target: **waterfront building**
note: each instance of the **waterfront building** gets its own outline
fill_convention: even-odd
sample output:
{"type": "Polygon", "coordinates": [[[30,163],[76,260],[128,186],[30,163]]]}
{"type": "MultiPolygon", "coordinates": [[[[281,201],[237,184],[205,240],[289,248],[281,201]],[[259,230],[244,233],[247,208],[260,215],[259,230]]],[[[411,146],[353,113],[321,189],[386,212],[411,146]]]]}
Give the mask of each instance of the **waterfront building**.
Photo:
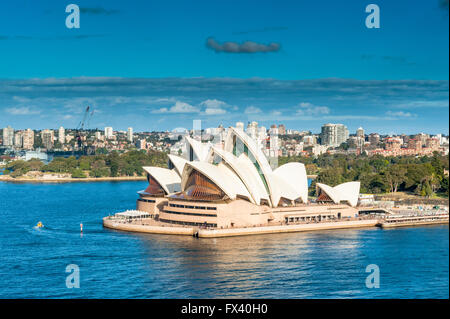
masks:
{"type": "Polygon", "coordinates": [[[27,150],[29,150],[33,149],[34,145],[34,131],[28,128],[28,129],[23,132],[22,137],[22,147],[27,150]]]}
{"type": "Polygon", "coordinates": [[[25,152],[25,156],[24,160],[27,161],[31,160],[32,159],[37,159],[47,164],[49,161],[49,159],[48,154],[39,150],[35,151],[29,151],[25,152]]]}
{"type": "Polygon", "coordinates": [[[321,131],[321,144],[331,146],[336,147],[347,141],[349,137],[349,132],[346,126],[342,124],[335,124],[329,123],[322,126],[321,131]]]}
{"type": "Polygon", "coordinates": [[[3,145],[6,146],[13,146],[14,142],[14,130],[11,126],[7,126],[7,127],[3,129],[3,145]]]}
{"type": "Polygon", "coordinates": [[[23,142],[23,136],[22,131],[17,131],[14,136],[14,146],[18,148],[22,148],[23,142]]]}
{"type": "Polygon", "coordinates": [[[65,131],[64,127],[61,126],[58,131],[58,142],[63,145],[63,143],[64,145],[66,140],[65,137],[65,131]]]}
{"type": "Polygon", "coordinates": [[[223,150],[207,143],[202,143],[186,136],[185,141],[189,159],[170,154],[168,168],[152,167],[144,167],[149,184],[145,190],[138,192],[137,209],[150,214],[160,223],[167,224],[219,228],[267,225],[300,221],[311,221],[330,220],[357,216],[356,204],[359,193],[359,182],[348,183],[333,187],[320,184],[320,200],[313,202],[308,201],[308,184],[305,166],[301,163],[287,163],[273,170],[266,157],[255,141],[240,129],[229,127],[223,150]]]}
{"type": "Polygon", "coordinates": [[[133,129],[132,127],[128,127],[127,132],[127,139],[129,142],[133,142],[133,129]]]}
{"type": "Polygon", "coordinates": [[[53,148],[54,138],[54,131],[49,129],[46,129],[41,131],[41,135],[42,143],[47,150],[49,150],[53,148]]]}
{"type": "Polygon", "coordinates": [[[357,205],[359,196],[360,182],[347,182],[333,187],[320,183],[316,183],[317,203],[331,203],[338,204],[344,202],[348,204],[353,207],[357,205]]]}

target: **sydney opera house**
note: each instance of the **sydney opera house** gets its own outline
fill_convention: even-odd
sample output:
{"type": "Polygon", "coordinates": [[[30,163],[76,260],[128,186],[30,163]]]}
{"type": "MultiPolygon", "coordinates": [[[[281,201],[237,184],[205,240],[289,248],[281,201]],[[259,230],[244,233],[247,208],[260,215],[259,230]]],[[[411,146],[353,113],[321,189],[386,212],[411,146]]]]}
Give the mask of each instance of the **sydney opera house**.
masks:
{"type": "Polygon", "coordinates": [[[255,141],[240,129],[229,128],[224,145],[220,147],[198,141],[186,136],[187,153],[185,157],[169,155],[168,168],[152,167],[145,167],[149,184],[145,190],[138,192],[137,210],[147,212],[162,224],[198,226],[213,228],[245,227],[261,225],[274,225],[283,223],[334,220],[355,217],[358,212],[356,208],[359,194],[359,182],[351,182],[332,187],[317,182],[316,198],[313,202],[308,200],[308,182],[305,167],[302,163],[287,163],[273,170],[266,157],[255,141]]]}

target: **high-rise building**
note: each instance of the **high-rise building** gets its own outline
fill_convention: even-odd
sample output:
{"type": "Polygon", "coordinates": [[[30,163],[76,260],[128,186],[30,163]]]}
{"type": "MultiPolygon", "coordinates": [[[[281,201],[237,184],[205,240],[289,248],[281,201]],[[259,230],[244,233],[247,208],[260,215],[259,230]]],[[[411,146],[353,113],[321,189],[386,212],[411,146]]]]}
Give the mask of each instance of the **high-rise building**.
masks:
{"type": "Polygon", "coordinates": [[[258,137],[258,123],[254,121],[250,123],[248,123],[248,124],[246,133],[254,140],[256,141],[258,137]]]}
{"type": "Polygon", "coordinates": [[[322,126],[321,135],[321,144],[324,145],[332,146],[336,147],[340,145],[344,142],[346,142],[349,137],[349,132],[346,126],[342,124],[335,124],[329,123],[322,126]]]}
{"type": "Polygon", "coordinates": [[[3,145],[6,146],[13,146],[14,142],[14,129],[9,126],[3,129],[3,145]]]}
{"type": "Polygon", "coordinates": [[[236,128],[241,130],[244,131],[244,123],[242,122],[236,122],[236,128]]]}
{"type": "Polygon", "coordinates": [[[58,131],[58,140],[60,144],[65,144],[65,129],[61,126],[58,131]]]}
{"type": "Polygon", "coordinates": [[[28,129],[23,132],[22,148],[30,150],[33,149],[34,145],[34,131],[30,129],[28,129]]]}
{"type": "Polygon", "coordinates": [[[279,149],[279,143],[278,136],[279,134],[278,129],[275,125],[275,127],[271,127],[269,131],[270,138],[269,145],[269,157],[278,157],[279,149]]]}
{"type": "Polygon", "coordinates": [[[113,128],[111,127],[106,127],[104,128],[105,138],[107,139],[111,138],[113,135],[113,128]]]}
{"type": "Polygon", "coordinates": [[[286,133],[286,128],[284,124],[280,124],[278,127],[278,133],[281,135],[285,135],[286,133]]]}
{"type": "Polygon", "coordinates": [[[54,138],[54,131],[49,129],[44,129],[46,130],[41,131],[41,136],[42,142],[45,148],[47,149],[51,149],[53,148],[54,138]]]}
{"type": "Polygon", "coordinates": [[[133,142],[133,129],[132,127],[128,127],[127,132],[127,139],[129,142],[133,142]]]}
{"type": "Polygon", "coordinates": [[[23,136],[22,131],[17,131],[14,136],[14,146],[18,148],[22,148],[23,142],[23,136]]]}

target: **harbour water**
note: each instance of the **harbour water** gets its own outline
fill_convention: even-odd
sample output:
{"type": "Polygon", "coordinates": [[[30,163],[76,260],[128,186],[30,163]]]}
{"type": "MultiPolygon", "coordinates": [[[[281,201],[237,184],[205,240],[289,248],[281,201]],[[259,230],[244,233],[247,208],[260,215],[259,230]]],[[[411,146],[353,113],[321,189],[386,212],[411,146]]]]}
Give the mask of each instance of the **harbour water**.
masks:
{"type": "Polygon", "coordinates": [[[146,188],[146,182],[112,182],[45,184],[15,184],[0,182],[0,298],[262,298],[449,298],[449,238],[448,225],[403,228],[387,230],[376,228],[265,235],[211,239],[198,239],[186,236],[136,234],[103,229],[101,217],[135,207],[136,191],[146,188]],[[77,264],[80,270],[80,288],[67,289],[65,267],[70,264],[77,264]],[[365,271],[368,264],[376,264],[380,270],[380,288],[367,289],[365,282],[368,275],[365,271]],[[34,227],[41,220],[45,227],[41,230],[34,227]],[[83,235],[80,234],[80,223],[83,223],[83,235]]]}

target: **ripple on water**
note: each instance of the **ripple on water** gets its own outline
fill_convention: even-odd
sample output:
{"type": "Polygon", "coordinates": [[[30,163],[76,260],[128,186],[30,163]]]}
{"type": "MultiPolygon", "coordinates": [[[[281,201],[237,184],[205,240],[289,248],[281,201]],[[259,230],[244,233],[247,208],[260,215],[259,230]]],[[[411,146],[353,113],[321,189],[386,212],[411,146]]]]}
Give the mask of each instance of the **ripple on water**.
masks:
{"type": "Polygon", "coordinates": [[[102,217],[117,211],[134,208],[136,191],[145,187],[145,182],[105,183],[88,184],[14,184],[0,183],[0,211],[6,223],[0,224],[0,248],[2,252],[0,263],[0,298],[9,298],[247,298],[449,298],[448,247],[448,225],[440,226],[407,228],[392,230],[366,229],[249,236],[211,239],[126,233],[102,228],[102,217]],[[76,264],[80,267],[81,289],[66,289],[65,282],[67,274],[65,270],[68,264],[76,264]],[[370,263],[380,266],[381,289],[365,288],[366,268],[370,263]],[[39,220],[45,225],[43,229],[33,228],[39,220]],[[81,222],[85,227],[82,235],[78,229],[81,222]]]}

